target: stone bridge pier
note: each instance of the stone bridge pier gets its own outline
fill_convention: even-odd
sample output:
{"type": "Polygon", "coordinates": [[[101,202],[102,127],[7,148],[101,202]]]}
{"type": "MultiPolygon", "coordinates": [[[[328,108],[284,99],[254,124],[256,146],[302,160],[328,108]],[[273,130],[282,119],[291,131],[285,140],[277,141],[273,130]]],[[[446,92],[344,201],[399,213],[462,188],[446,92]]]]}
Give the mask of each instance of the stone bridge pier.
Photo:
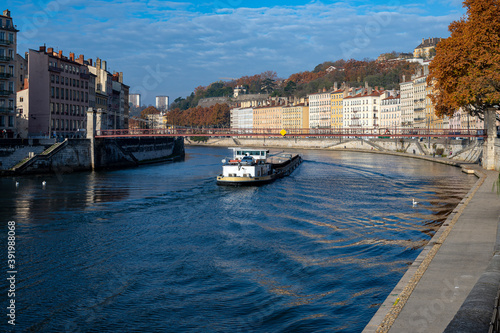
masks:
{"type": "Polygon", "coordinates": [[[497,137],[496,120],[496,108],[489,108],[485,113],[485,128],[487,132],[487,136],[483,150],[483,157],[482,166],[487,170],[495,170],[500,171],[500,141],[497,137]]]}

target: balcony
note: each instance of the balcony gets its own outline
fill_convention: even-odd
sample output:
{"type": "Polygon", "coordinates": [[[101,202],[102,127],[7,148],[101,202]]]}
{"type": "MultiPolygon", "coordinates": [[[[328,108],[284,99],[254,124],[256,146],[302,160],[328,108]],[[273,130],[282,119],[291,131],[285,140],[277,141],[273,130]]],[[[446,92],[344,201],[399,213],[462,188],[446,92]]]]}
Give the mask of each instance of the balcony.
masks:
{"type": "Polygon", "coordinates": [[[13,92],[15,91],[10,90],[0,90],[0,96],[9,96],[15,93],[13,92]]]}
{"type": "Polygon", "coordinates": [[[8,113],[12,114],[14,113],[14,109],[13,108],[1,107],[0,108],[0,113],[3,114],[8,113]]]}
{"type": "Polygon", "coordinates": [[[12,77],[13,75],[9,73],[0,73],[0,79],[8,79],[12,77]]]}
{"type": "Polygon", "coordinates": [[[18,32],[20,31],[18,29],[17,31],[17,26],[15,26],[11,24],[8,25],[4,24],[0,26],[0,29],[9,31],[18,32]]]}
{"type": "Polygon", "coordinates": [[[0,62],[8,62],[13,61],[13,58],[9,56],[0,56],[0,62]]]}
{"type": "Polygon", "coordinates": [[[58,73],[60,73],[64,70],[58,67],[50,66],[48,67],[49,71],[50,71],[58,73]]]}
{"type": "Polygon", "coordinates": [[[5,39],[0,39],[0,45],[9,45],[14,44],[10,41],[5,39]]]}

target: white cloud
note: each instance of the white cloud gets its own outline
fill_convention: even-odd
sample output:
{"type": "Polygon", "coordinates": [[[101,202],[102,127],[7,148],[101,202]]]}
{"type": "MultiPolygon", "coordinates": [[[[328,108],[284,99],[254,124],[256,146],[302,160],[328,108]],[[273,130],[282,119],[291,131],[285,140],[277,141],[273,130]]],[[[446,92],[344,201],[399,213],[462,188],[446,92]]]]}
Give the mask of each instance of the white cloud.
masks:
{"type": "Polygon", "coordinates": [[[375,57],[384,52],[397,51],[411,52],[423,37],[447,37],[447,25],[461,15],[460,11],[438,15],[423,15],[422,6],[373,6],[353,7],[346,3],[327,5],[317,2],[295,7],[287,6],[264,8],[235,8],[220,10],[215,13],[197,13],[192,11],[194,5],[186,3],[154,1],[138,2],[123,0],[119,2],[58,0],[62,1],[57,11],[48,11],[47,7],[30,10],[25,6],[24,21],[31,22],[30,28],[23,27],[23,20],[17,19],[18,28],[26,34],[20,33],[20,52],[43,45],[58,47],[66,54],[70,52],[81,53],[93,58],[97,56],[106,60],[112,69],[124,72],[125,82],[131,86],[131,91],[141,87],[147,92],[146,101],[152,103],[155,95],[170,95],[172,100],[179,96],[187,96],[197,85],[206,85],[223,77],[235,77],[255,74],[268,70],[275,70],[282,78],[299,71],[310,70],[323,61],[353,58],[375,57]],[[44,14],[51,19],[50,24],[34,24],[36,16],[44,14]],[[150,69],[157,72],[157,85],[152,84],[150,69]]]}

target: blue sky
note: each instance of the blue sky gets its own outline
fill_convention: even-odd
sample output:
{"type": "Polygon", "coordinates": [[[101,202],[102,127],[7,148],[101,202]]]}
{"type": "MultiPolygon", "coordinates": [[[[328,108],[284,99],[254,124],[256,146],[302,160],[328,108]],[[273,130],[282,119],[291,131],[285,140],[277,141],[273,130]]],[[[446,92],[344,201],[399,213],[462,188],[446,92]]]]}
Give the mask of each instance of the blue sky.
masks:
{"type": "Polygon", "coordinates": [[[429,0],[406,2],[398,0],[378,1],[371,0],[359,1],[260,1],[225,0],[203,1],[60,0],[48,1],[8,0],[2,9],[9,9],[18,30],[18,53],[22,54],[31,48],[36,49],[43,44],[61,51],[67,56],[70,52],[94,59],[98,57],[107,61],[110,72],[123,71],[125,83],[131,86],[131,92],[142,93],[144,104],[153,104],[155,95],[169,95],[172,101],[179,96],[186,97],[199,85],[205,86],[222,78],[236,78],[246,75],[253,75],[269,70],[276,71],[279,77],[286,78],[291,74],[312,69],[319,63],[341,59],[376,58],[379,54],[392,51],[411,52],[426,37],[449,37],[448,24],[464,15],[461,0],[429,0]]]}

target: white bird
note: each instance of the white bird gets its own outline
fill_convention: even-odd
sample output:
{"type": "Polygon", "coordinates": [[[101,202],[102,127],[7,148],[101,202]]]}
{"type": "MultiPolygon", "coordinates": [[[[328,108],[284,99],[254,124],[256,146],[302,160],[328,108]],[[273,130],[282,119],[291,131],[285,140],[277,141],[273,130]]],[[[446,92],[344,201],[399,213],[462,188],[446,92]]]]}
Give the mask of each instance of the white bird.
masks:
{"type": "Polygon", "coordinates": [[[42,186],[46,186],[46,181],[42,181],[42,186]]]}
{"type": "Polygon", "coordinates": [[[413,199],[412,200],[413,202],[413,206],[415,206],[419,203],[413,199]]]}
{"type": "Polygon", "coordinates": [[[17,180],[15,184],[16,186],[17,188],[19,186],[19,182],[17,180]]]}

